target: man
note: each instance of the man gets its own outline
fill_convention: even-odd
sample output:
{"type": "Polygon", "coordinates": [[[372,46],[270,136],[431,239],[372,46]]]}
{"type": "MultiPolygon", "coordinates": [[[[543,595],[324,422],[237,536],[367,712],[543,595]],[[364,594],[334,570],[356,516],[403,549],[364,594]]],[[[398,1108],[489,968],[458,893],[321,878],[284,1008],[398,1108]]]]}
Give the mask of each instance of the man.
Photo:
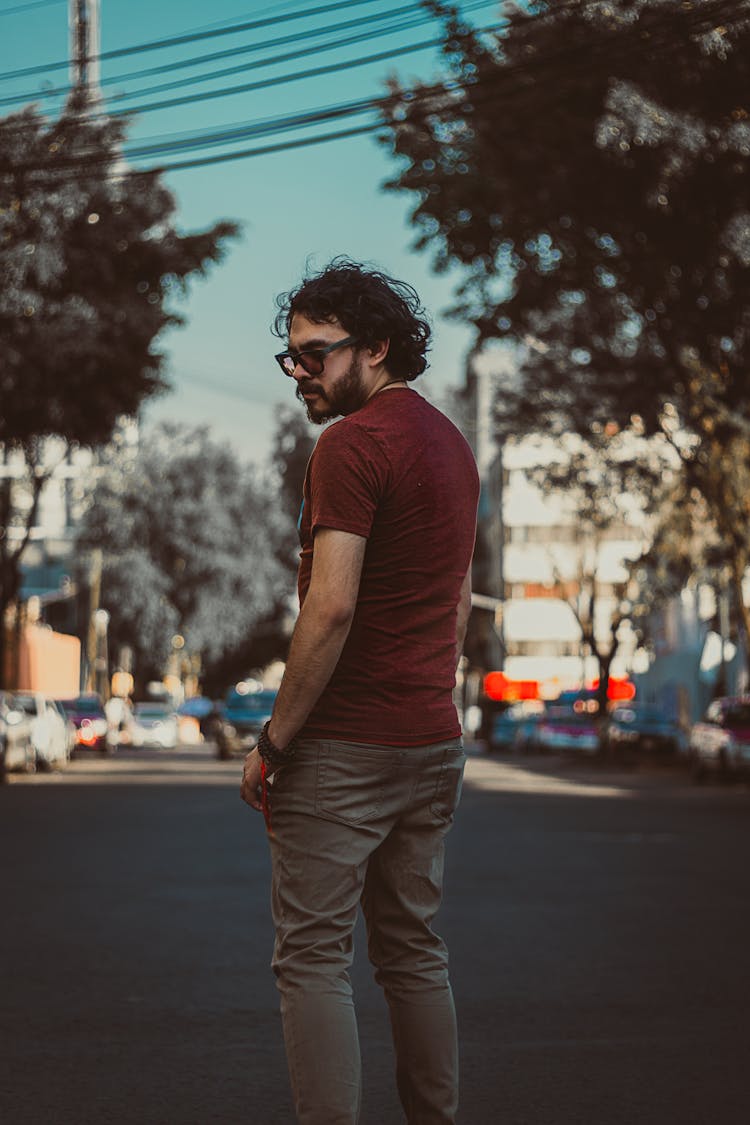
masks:
{"type": "Polygon", "coordinates": [[[455,1121],[457,1102],[457,1035],[445,946],[430,926],[442,897],[443,845],[459,797],[464,758],[452,692],[470,606],[470,567],[475,531],[479,479],[469,446],[451,422],[408,386],[425,369],[430,330],[412,288],[344,258],[338,260],[280,300],[275,331],[288,338],[288,350],[276,358],[316,423],[344,416],[321,434],[307,470],[300,523],[299,616],[272,718],[245,763],[241,795],[248,804],[267,813],[272,861],[272,905],[276,934],[273,963],[280,992],[284,1035],[297,1116],[301,1125],[355,1125],[360,1113],[360,1057],[350,981],[353,930],[360,902],[367,925],[369,955],[389,1005],[396,1055],[399,1093],[409,1125],[446,1125],[455,1121]]]}

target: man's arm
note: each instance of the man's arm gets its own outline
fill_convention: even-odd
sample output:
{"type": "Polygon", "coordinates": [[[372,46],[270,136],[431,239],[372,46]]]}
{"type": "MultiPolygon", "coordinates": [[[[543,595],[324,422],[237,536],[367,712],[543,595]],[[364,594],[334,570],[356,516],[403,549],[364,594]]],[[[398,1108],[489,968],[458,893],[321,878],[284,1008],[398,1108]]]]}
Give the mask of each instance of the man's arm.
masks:
{"type": "MultiPolygon", "coordinates": [[[[294,631],[286,667],[268,730],[271,741],[280,748],[286,747],[305,721],[329,680],[337,664],[350,629],[356,606],[367,539],[350,533],[321,527],[315,534],[310,585],[294,631]]],[[[244,800],[255,808],[261,808],[256,791],[260,778],[260,758],[256,747],[247,755],[241,792],[244,800]]]]}
{"type": "Polygon", "coordinates": [[[457,610],[456,637],[456,666],[460,662],[469,618],[471,610],[471,583],[472,575],[470,566],[462,585],[457,610]]]}
{"type": "Polygon", "coordinates": [[[303,724],[328,682],[337,664],[350,629],[356,606],[367,539],[350,533],[323,528],[315,534],[310,585],[294,631],[288,659],[269,728],[269,735],[273,743],[282,748],[288,744],[303,724]]]}

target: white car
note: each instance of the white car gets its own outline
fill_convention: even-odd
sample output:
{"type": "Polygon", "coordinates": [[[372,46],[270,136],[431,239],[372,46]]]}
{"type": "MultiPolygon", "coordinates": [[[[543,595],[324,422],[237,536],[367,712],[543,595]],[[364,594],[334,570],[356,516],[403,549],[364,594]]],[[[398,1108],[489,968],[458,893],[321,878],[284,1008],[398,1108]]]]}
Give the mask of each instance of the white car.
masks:
{"type": "Polygon", "coordinates": [[[11,693],[0,690],[0,784],[4,782],[8,771],[19,770],[32,773],[36,767],[35,754],[31,739],[31,723],[29,718],[11,693]]]}
{"type": "Polygon", "coordinates": [[[20,691],[15,693],[17,703],[30,719],[31,727],[31,739],[37,768],[45,769],[60,768],[68,763],[70,752],[67,725],[54,702],[41,693],[20,691]]]}
{"type": "Polygon", "coordinates": [[[691,731],[688,752],[693,775],[698,781],[710,773],[728,779],[741,775],[750,776],[750,696],[721,697],[710,704],[702,721],[695,724],[691,731]]]}
{"type": "Polygon", "coordinates": [[[173,749],[178,746],[178,722],[177,715],[169,706],[159,702],[144,702],[134,704],[133,719],[130,731],[133,746],[173,749]]]}

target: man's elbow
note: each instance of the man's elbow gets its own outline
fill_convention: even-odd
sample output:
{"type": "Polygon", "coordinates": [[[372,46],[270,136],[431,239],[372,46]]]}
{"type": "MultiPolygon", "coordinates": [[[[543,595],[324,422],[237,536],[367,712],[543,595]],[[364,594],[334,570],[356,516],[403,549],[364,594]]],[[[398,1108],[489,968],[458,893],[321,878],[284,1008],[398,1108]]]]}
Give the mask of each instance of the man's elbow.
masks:
{"type": "Polygon", "coordinates": [[[308,609],[315,614],[320,627],[328,631],[348,631],[352,623],[356,607],[356,602],[344,597],[338,592],[322,592],[309,596],[307,601],[312,601],[308,609]]]}
{"type": "Polygon", "coordinates": [[[348,631],[351,626],[353,620],[355,607],[343,602],[337,601],[330,606],[328,612],[329,625],[333,629],[348,631]]]}

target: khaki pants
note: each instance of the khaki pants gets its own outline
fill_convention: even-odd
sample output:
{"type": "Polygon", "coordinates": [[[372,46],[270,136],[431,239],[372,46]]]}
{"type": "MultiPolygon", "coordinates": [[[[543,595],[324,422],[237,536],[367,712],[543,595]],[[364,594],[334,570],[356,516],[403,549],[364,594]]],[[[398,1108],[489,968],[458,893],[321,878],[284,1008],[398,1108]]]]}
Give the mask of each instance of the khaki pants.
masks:
{"type": "Polygon", "coordinates": [[[276,775],[270,788],[273,917],[277,932],[272,964],[281,995],[282,1022],[293,1093],[299,1125],[357,1125],[361,1094],[358,1034],[349,975],[357,910],[361,902],[367,926],[369,955],[389,1006],[396,1055],[398,1089],[409,1125],[453,1125],[457,1107],[458,1077],[456,1024],[445,945],[430,927],[441,900],[444,842],[459,798],[465,757],[459,740],[419,747],[397,748],[332,741],[302,741],[293,762],[276,775]]]}

